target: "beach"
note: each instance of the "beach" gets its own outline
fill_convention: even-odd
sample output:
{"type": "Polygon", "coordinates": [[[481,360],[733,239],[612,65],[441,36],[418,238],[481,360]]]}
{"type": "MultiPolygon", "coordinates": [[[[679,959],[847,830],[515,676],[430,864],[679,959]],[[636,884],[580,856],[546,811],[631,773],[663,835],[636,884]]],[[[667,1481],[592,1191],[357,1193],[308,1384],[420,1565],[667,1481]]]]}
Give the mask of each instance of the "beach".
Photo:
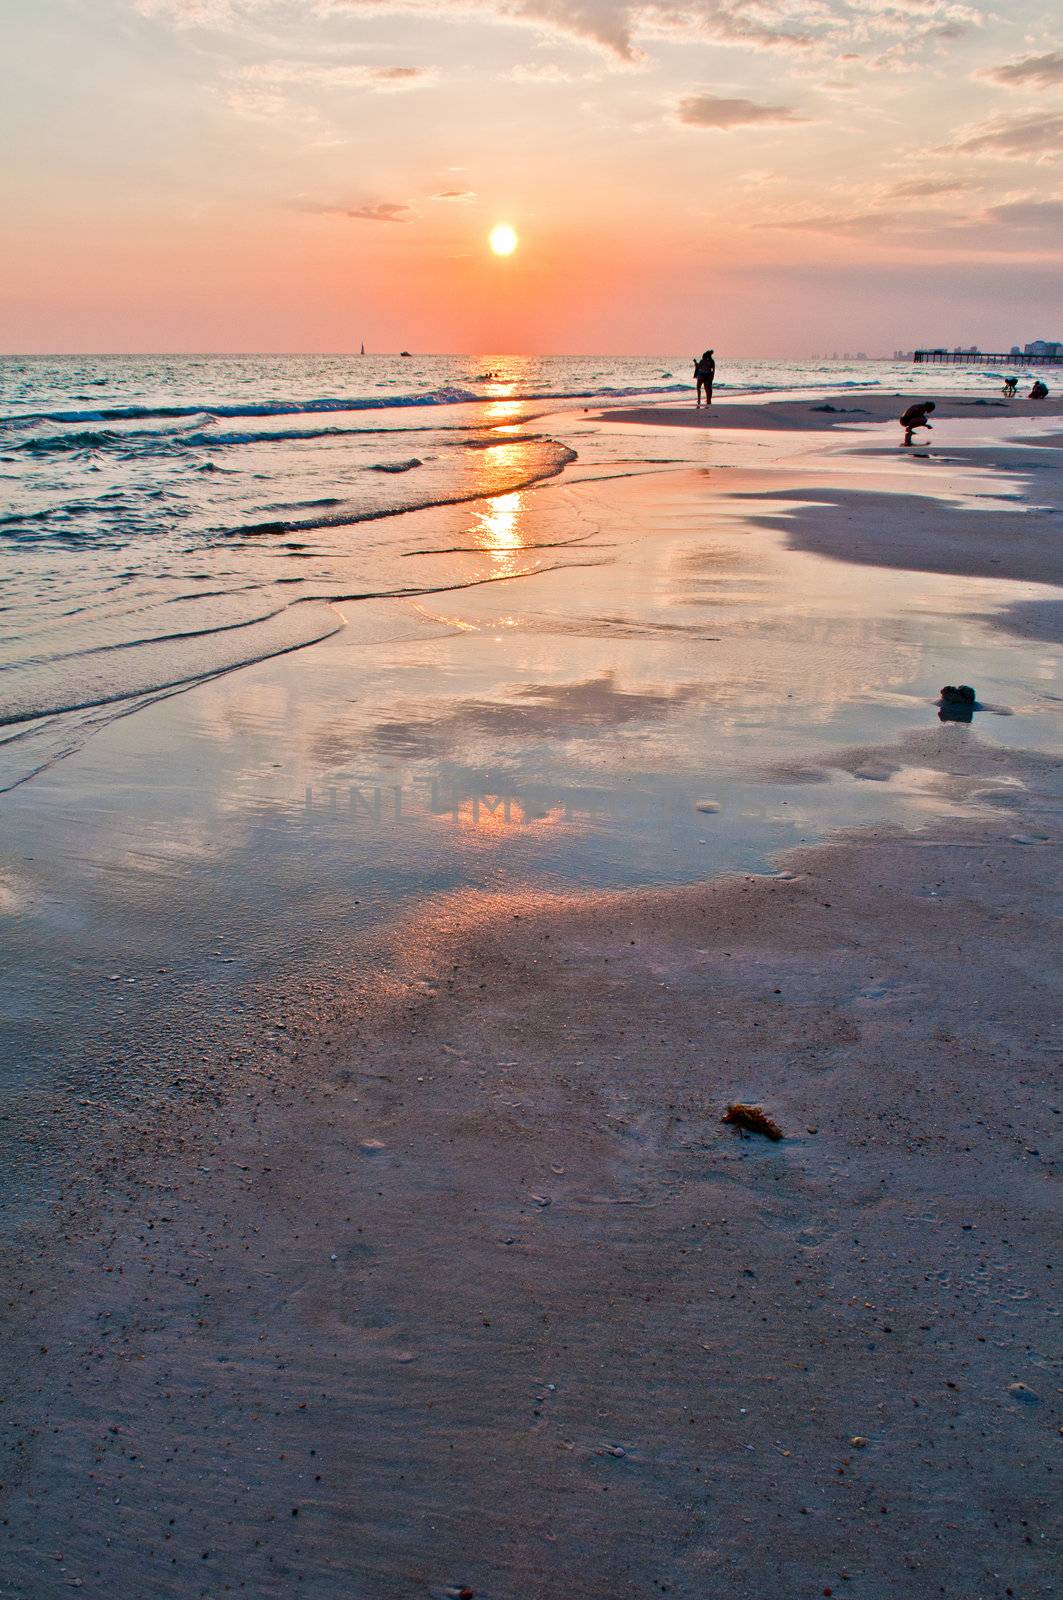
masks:
{"type": "Polygon", "coordinates": [[[1058,1002],[1060,406],[942,393],[930,438],[901,449],[897,395],[830,388],[794,395],[713,404],[555,396],[465,422],[464,480],[385,519],[253,535],[244,567],[228,542],[209,576],[225,648],[247,622],[236,586],[315,563],[295,632],[189,686],[156,637],[132,648],[156,662],[103,716],[104,689],[49,706],[28,659],[34,754],[4,798],[9,826],[0,903],[14,931],[3,1020],[12,1049],[5,1409],[4,1582],[10,1595],[482,1596],[489,1600],[680,1595],[1046,1597],[1055,1592],[1053,1474],[1060,1427],[1051,1175],[1058,1156],[1058,1002]],[[784,1134],[774,1142],[721,1122],[732,1101],[763,1104],[784,1134]],[[973,685],[974,710],[938,706],[944,683],[973,685]],[[502,450],[486,481],[468,476],[488,449],[502,450]]]}

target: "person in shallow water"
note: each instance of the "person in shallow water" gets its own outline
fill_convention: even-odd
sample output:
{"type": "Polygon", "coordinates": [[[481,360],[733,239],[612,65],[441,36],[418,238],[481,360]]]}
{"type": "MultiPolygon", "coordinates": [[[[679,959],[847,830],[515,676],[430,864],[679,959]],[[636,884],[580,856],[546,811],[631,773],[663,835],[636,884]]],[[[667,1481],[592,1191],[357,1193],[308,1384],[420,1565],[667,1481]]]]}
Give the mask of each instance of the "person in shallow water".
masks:
{"type": "Polygon", "coordinates": [[[1013,376],[1005,378],[1002,392],[1006,397],[1010,398],[1015,396],[1017,390],[1018,378],[1013,376]]]}
{"type": "Polygon", "coordinates": [[[900,424],[904,430],[904,445],[912,445],[914,430],[918,428],[930,429],[932,425],[928,420],[928,415],[936,409],[936,403],[932,401],[914,403],[904,411],[899,419],[900,424]]]}
{"type": "Polygon", "coordinates": [[[697,390],[697,406],[701,407],[703,390],[705,395],[705,404],[711,406],[716,367],[713,350],[709,349],[704,352],[701,357],[694,360],[694,373],[697,390]]]}
{"type": "Polygon", "coordinates": [[[1039,400],[1047,398],[1049,391],[1048,387],[1042,380],[1038,379],[1034,383],[1029,394],[1028,398],[1039,400]]]}

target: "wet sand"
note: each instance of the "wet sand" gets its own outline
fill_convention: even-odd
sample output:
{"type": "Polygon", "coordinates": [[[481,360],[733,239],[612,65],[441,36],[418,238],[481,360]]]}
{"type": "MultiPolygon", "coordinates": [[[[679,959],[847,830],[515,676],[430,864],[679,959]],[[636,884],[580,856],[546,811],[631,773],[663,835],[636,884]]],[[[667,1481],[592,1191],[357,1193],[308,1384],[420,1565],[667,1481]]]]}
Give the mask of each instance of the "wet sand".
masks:
{"type": "MultiPolygon", "coordinates": [[[[175,1070],[107,1123],[51,1213],[27,1220],[8,1265],[8,1444],[1,1567],[8,1594],[220,1595],[578,1597],[836,1595],[1048,1596],[1055,1592],[1051,1523],[1060,1424],[1050,1175],[1059,1135],[1053,905],[1059,854],[1060,762],[983,741],[974,725],[935,724],[922,734],[760,772],[764,783],[816,785],[838,770],[875,783],[910,768],[981,814],[916,830],[872,828],[781,857],[777,876],[728,875],[691,888],[580,894],[543,891],[437,895],[349,945],[344,983],[318,977],[251,995],[253,1020],[225,1039],[192,1028],[174,1047],[175,1070]],[[781,1144],[742,1136],[719,1119],[731,1099],[762,1101],[784,1128],[781,1144]]],[[[887,563],[902,536],[919,556],[906,498],[883,491],[854,559],[887,563]]],[[[939,570],[983,571],[985,547],[958,526],[939,570]]],[[[779,488],[801,513],[803,467],[779,488]]],[[[1026,535],[1004,551],[1025,577],[1026,535]]]]}
{"type": "MultiPolygon", "coordinates": [[[[912,480],[857,487],[831,474],[832,462],[789,458],[783,486],[768,486],[757,472],[747,487],[738,473],[729,473],[725,493],[757,501],[762,521],[783,530],[791,547],[869,566],[1063,584],[1063,543],[1058,536],[1063,510],[1063,460],[1058,435],[1010,429],[1008,423],[1046,420],[1063,413],[1063,401],[1026,402],[964,397],[939,400],[932,433],[919,432],[913,447],[883,458],[879,428],[867,435],[869,458],[882,466],[917,467],[929,475],[928,494],[919,494],[912,480]],[[972,499],[961,479],[978,467],[997,467],[1018,479],[1025,501],[972,499]],[[992,429],[992,443],[967,436],[972,423],[992,429]],[[763,515],[766,501],[780,501],[778,518],[763,515]],[[950,478],[958,483],[952,505],[947,503],[950,478]],[[964,432],[948,428],[951,421],[966,424],[964,432]]],[[[893,421],[910,396],[844,395],[825,401],[784,401],[768,405],[716,402],[709,408],[650,407],[610,412],[612,419],[645,427],[697,429],[815,433],[847,431],[847,443],[859,448],[852,429],[893,421]]],[[[1049,613],[1050,639],[1055,637],[1055,618],[1049,613]]]]}
{"type": "Polygon", "coordinates": [[[892,395],[849,392],[824,398],[801,398],[760,403],[746,398],[738,400],[715,398],[711,406],[652,405],[609,409],[610,419],[646,427],[662,426],[707,429],[765,429],[773,431],[822,431],[869,423],[892,422],[915,400],[934,399],[936,407],[930,433],[920,429],[915,436],[917,444],[935,440],[940,423],[974,418],[1051,420],[1063,416],[1063,401],[1053,397],[1038,402],[1019,398],[1007,400],[997,393],[978,397],[942,395],[940,389],[948,386],[948,379],[930,369],[914,377],[909,390],[892,395]]]}

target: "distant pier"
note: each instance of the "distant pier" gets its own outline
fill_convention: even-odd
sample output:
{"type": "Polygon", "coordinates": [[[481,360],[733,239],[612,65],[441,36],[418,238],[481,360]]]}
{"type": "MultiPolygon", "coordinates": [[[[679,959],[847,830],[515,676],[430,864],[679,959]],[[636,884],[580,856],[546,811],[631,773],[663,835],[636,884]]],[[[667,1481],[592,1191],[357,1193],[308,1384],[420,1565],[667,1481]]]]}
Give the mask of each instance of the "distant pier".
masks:
{"type": "Polygon", "coordinates": [[[995,365],[1038,366],[1063,365],[1063,353],[1053,354],[998,353],[975,351],[951,351],[943,349],[916,349],[913,353],[914,363],[962,365],[989,363],[995,365]]]}

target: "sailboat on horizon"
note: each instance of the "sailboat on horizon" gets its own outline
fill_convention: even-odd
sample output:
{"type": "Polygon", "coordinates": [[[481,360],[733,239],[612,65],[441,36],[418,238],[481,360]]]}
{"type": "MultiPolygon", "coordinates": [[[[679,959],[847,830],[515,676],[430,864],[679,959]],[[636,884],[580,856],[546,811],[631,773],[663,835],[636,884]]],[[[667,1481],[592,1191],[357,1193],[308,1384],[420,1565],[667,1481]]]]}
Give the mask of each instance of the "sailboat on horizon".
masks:
{"type": "Polygon", "coordinates": [[[359,354],[364,357],[366,354],[365,344],[363,339],[360,346],[360,350],[359,354]]]}

